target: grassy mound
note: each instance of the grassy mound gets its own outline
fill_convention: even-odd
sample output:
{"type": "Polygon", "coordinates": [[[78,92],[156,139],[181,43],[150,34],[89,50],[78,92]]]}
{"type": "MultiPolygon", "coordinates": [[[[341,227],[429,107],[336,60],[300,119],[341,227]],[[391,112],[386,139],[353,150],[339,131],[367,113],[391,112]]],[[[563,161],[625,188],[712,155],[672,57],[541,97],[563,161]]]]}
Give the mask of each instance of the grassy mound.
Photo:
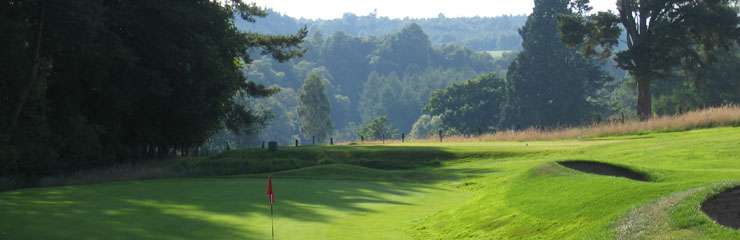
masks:
{"type": "Polygon", "coordinates": [[[243,149],[226,152],[210,157],[187,158],[173,168],[182,176],[217,176],[260,173],[275,172],[328,164],[345,164],[385,170],[398,169],[409,169],[425,167],[437,167],[446,161],[470,158],[502,158],[522,154],[522,152],[508,151],[496,151],[492,152],[478,151],[461,151],[451,148],[425,144],[421,145],[405,144],[397,145],[353,145],[331,146],[311,146],[282,148],[275,152],[270,152],[265,149],[243,149]]]}
{"type": "Polygon", "coordinates": [[[603,163],[590,161],[559,161],[557,163],[565,167],[579,171],[587,173],[609,176],[618,177],[622,177],[634,180],[641,181],[648,181],[648,177],[645,173],[638,172],[626,167],[603,163]]]}
{"type": "Polygon", "coordinates": [[[401,170],[381,170],[360,166],[344,164],[330,164],[284,171],[267,174],[262,174],[252,175],[252,177],[263,176],[269,175],[278,177],[301,178],[333,179],[354,180],[372,180],[376,181],[381,180],[386,181],[391,180],[395,181],[402,180],[435,180],[451,176],[440,173],[436,173],[428,171],[401,170]]]}

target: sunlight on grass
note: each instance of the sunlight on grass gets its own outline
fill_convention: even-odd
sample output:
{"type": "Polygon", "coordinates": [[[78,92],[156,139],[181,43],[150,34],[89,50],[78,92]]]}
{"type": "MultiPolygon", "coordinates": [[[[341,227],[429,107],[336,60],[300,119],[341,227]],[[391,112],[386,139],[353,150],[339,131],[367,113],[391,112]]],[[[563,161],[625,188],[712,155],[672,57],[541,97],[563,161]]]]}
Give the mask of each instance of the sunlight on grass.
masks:
{"type": "MultiPolygon", "coordinates": [[[[524,238],[573,239],[652,238],[732,239],[740,237],[739,231],[719,226],[697,209],[698,204],[711,195],[740,182],[740,127],[662,133],[654,132],[636,136],[611,137],[602,139],[519,142],[483,142],[403,143],[384,145],[320,146],[285,150],[275,154],[252,151],[239,151],[207,161],[239,162],[248,157],[306,158],[331,163],[272,173],[277,203],[274,207],[276,239],[457,239],[524,238]],[[554,162],[575,160],[611,163],[649,175],[647,182],[580,172],[554,162]],[[399,161],[417,161],[412,165],[379,165],[417,167],[385,170],[353,165],[358,158],[375,164],[399,161]],[[655,214],[642,214],[638,211],[647,211],[655,214]]],[[[0,239],[270,239],[270,207],[264,194],[267,173],[213,178],[192,178],[110,183],[85,186],[39,188],[0,193],[0,239]]]]}

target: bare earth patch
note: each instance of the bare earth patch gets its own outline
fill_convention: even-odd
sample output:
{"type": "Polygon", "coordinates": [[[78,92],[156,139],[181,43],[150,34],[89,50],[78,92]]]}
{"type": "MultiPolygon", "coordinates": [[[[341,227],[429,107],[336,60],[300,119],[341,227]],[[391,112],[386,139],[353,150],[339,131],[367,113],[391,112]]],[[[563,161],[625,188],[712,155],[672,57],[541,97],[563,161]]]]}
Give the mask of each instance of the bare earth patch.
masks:
{"type": "Polygon", "coordinates": [[[595,174],[611,176],[619,177],[623,177],[639,181],[646,181],[648,180],[646,176],[642,174],[623,167],[604,163],[585,161],[559,161],[558,164],[578,171],[595,174]]]}
{"type": "Polygon", "coordinates": [[[701,206],[702,211],[719,224],[736,229],[740,229],[740,187],[735,187],[710,198],[704,202],[701,206]]]}

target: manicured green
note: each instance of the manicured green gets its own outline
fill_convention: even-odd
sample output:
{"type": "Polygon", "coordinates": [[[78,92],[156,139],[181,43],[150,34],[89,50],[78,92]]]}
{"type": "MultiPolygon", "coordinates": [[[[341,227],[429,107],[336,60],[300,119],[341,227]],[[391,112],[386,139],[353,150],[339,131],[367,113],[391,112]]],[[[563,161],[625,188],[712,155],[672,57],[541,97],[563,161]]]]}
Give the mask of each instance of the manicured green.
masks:
{"type": "Polygon", "coordinates": [[[705,199],[725,188],[740,185],[740,127],[695,130],[686,132],[656,133],[600,139],[517,142],[414,143],[384,145],[355,145],[284,148],[274,153],[257,150],[239,150],[209,158],[189,159],[182,164],[200,169],[199,174],[213,173],[209,169],[237,168],[272,160],[299,163],[306,168],[276,172],[218,177],[171,179],[110,183],[93,185],[29,189],[0,193],[0,239],[269,239],[269,206],[265,195],[266,175],[272,175],[276,198],[275,213],[276,239],[498,239],[536,238],[553,239],[636,239],[645,238],[740,239],[740,231],[718,225],[701,212],[697,206],[705,199]],[[582,173],[554,163],[563,160],[585,160],[612,163],[646,173],[651,181],[646,182],[582,173]],[[358,166],[372,161],[388,168],[381,169],[358,166]],[[397,161],[408,161],[414,164],[390,164],[397,161]],[[232,165],[218,165],[222,162],[232,162],[232,165]]]}
{"type": "MultiPolygon", "coordinates": [[[[175,179],[115,183],[81,186],[32,189],[3,193],[0,200],[0,239],[270,239],[270,207],[265,194],[266,178],[230,177],[226,178],[192,179],[175,179]]],[[[466,201],[473,194],[447,187],[414,183],[400,183],[369,181],[310,180],[274,177],[273,184],[276,200],[274,208],[276,239],[375,239],[379,236],[384,239],[405,239],[404,229],[410,221],[466,201]]]]}

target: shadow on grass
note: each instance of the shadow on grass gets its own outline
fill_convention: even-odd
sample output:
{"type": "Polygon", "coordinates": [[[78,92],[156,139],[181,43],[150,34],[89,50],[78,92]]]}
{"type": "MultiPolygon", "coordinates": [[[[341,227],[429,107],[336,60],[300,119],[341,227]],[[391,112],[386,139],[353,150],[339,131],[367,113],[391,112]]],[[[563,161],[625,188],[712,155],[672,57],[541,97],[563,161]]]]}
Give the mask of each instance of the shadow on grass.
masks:
{"type": "Polygon", "coordinates": [[[347,164],[387,170],[410,169],[439,166],[446,161],[467,158],[504,158],[527,154],[523,152],[504,152],[500,151],[467,153],[452,152],[445,148],[439,147],[413,146],[381,146],[351,145],[347,146],[313,146],[294,148],[285,148],[275,152],[269,152],[263,149],[244,149],[227,152],[212,157],[187,159],[173,168],[183,176],[201,177],[206,176],[219,176],[275,172],[328,164],[347,164]]]}
{"type": "MultiPolygon", "coordinates": [[[[5,239],[253,239],[269,238],[270,209],[265,192],[266,179],[232,178],[213,179],[176,179],[104,184],[72,187],[28,189],[20,191],[0,193],[0,238],[5,239]]],[[[330,223],[343,216],[369,214],[388,207],[413,205],[429,191],[448,191],[423,184],[362,181],[345,181],[272,178],[276,197],[275,211],[278,218],[294,222],[311,223],[330,223]]]]}
{"type": "Polygon", "coordinates": [[[637,202],[646,201],[666,194],[670,192],[671,185],[658,185],[650,182],[636,181],[620,177],[607,177],[591,174],[584,174],[569,170],[554,162],[547,162],[536,167],[513,178],[505,197],[506,202],[508,206],[529,215],[544,219],[576,223],[580,221],[590,221],[607,217],[616,212],[628,209],[637,202]]]}
{"type": "MultiPolygon", "coordinates": [[[[265,175],[246,175],[248,176],[190,179],[171,179],[50,188],[39,188],[0,193],[0,239],[248,239],[269,239],[270,208],[265,194],[266,179],[254,179],[265,175]]],[[[516,153],[455,153],[433,147],[371,146],[339,146],[335,147],[311,147],[283,149],[275,153],[254,149],[234,151],[208,158],[195,158],[184,161],[177,167],[192,176],[213,176],[285,170],[311,166],[315,167],[272,174],[277,201],[275,211],[278,217],[287,221],[315,227],[325,226],[346,216],[370,214],[389,207],[400,206],[413,206],[430,192],[455,191],[433,186],[437,182],[496,173],[490,169],[436,168],[444,161],[462,158],[496,158],[512,156],[516,153]]]]}

